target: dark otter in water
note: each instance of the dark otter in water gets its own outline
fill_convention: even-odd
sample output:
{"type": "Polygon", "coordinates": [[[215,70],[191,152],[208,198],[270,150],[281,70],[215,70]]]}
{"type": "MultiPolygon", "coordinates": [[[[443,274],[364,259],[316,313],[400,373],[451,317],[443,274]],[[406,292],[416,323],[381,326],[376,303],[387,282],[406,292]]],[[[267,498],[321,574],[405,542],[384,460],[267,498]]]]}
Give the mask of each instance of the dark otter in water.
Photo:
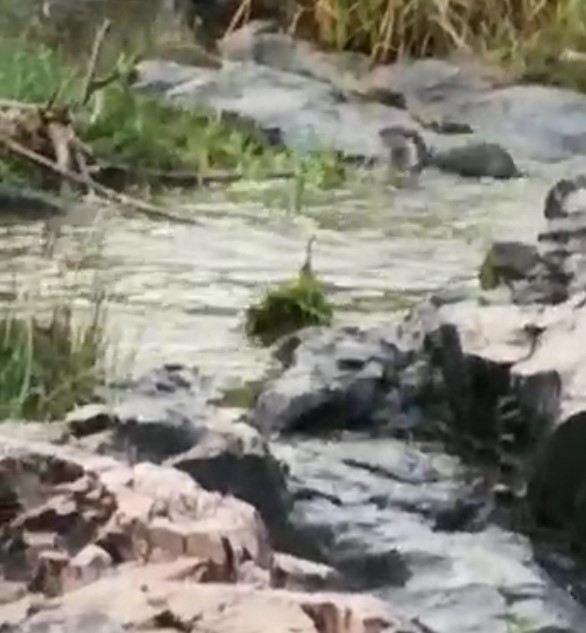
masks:
{"type": "Polygon", "coordinates": [[[378,135],[389,152],[389,162],[391,167],[401,174],[416,175],[420,173],[428,165],[430,157],[429,151],[420,134],[413,130],[398,126],[394,126],[381,129],[378,135]]]}
{"type": "Polygon", "coordinates": [[[480,142],[465,145],[442,151],[432,152],[426,145],[420,134],[415,130],[399,126],[393,126],[379,130],[379,137],[389,151],[388,155],[390,166],[400,174],[410,176],[417,175],[428,166],[434,166],[443,171],[474,178],[489,177],[497,179],[505,179],[517,177],[520,173],[509,153],[497,144],[480,142]]]}

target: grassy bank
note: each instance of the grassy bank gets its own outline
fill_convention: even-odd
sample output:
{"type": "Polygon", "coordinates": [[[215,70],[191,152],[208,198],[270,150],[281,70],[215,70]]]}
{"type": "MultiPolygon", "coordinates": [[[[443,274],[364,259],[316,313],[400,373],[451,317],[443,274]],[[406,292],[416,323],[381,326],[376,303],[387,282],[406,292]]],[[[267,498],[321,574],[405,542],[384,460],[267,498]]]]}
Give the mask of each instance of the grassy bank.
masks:
{"type": "MultiPolygon", "coordinates": [[[[114,68],[118,70],[118,79],[94,94],[87,104],[79,107],[83,75],[88,61],[81,56],[79,63],[73,64],[66,54],[43,44],[23,39],[3,38],[0,42],[0,99],[39,104],[47,103],[61,86],[59,102],[72,107],[74,129],[81,140],[91,148],[97,161],[102,164],[128,165],[134,175],[132,184],[157,184],[155,172],[159,172],[161,182],[165,182],[164,174],[173,173],[192,174],[194,184],[199,176],[205,178],[211,174],[224,173],[262,178],[275,173],[290,173],[292,177],[314,182],[320,186],[336,185],[344,176],[344,171],[330,152],[300,158],[286,150],[279,142],[244,118],[224,115],[204,108],[184,109],[165,104],[161,98],[136,93],[131,87],[132,67],[127,54],[121,53],[114,68]]],[[[0,173],[4,179],[41,186],[45,181],[36,167],[11,155],[0,156],[0,173]]],[[[104,65],[100,71],[102,76],[112,74],[112,68],[104,65]]]]}
{"type": "Polygon", "coordinates": [[[68,295],[52,301],[46,310],[38,312],[42,301],[41,292],[33,292],[24,302],[5,304],[0,304],[0,418],[45,420],[60,419],[75,406],[92,401],[99,386],[103,384],[106,343],[104,328],[105,324],[105,301],[102,291],[96,291],[90,302],[84,318],[75,318],[72,307],[74,296],[68,295]]]}
{"type": "MultiPolygon", "coordinates": [[[[586,90],[585,72],[586,64],[564,59],[563,52],[569,50],[586,51],[586,2],[582,0],[287,0],[287,10],[279,12],[281,16],[286,16],[284,26],[291,32],[314,42],[324,49],[336,51],[355,51],[367,54],[374,63],[391,62],[402,56],[420,57],[444,57],[462,49],[504,66],[513,76],[586,90]]],[[[267,0],[239,0],[234,16],[242,16],[267,13],[267,0]]]]}

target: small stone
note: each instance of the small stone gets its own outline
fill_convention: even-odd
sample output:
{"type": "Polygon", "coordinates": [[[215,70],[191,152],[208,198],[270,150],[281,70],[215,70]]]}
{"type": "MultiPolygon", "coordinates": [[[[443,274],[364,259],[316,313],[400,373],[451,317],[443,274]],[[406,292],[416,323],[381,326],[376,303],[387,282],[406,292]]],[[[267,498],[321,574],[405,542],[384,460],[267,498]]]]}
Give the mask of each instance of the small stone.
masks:
{"type": "Polygon", "coordinates": [[[77,408],[68,413],[65,420],[73,437],[79,438],[102,432],[115,426],[118,420],[114,413],[106,406],[100,404],[90,404],[77,408]]]}

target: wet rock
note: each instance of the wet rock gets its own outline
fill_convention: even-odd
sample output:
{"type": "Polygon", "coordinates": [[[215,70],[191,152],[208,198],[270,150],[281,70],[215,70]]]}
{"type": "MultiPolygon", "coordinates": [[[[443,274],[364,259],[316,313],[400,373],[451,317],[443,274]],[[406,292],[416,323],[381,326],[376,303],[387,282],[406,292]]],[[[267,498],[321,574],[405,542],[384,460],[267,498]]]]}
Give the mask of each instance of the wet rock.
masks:
{"type": "MultiPolygon", "coordinates": [[[[353,157],[377,158],[384,155],[383,148],[378,136],[378,130],[395,125],[420,129],[419,125],[403,110],[371,102],[350,102],[343,95],[339,87],[323,80],[250,62],[225,61],[221,70],[189,68],[176,64],[150,60],[137,65],[139,79],[135,89],[159,94],[173,103],[185,107],[208,105],[219,111],[235,112],[253,119],[261,129],[276,128],[280,130],[284,142],[288,147],[301,151],[320,149],[331,149],[353,157]]],[[[324,69],[324,74],[337,74],[324,69]]],[[[327,63],[324,68],[331,68],[327,63]]]]}
{"type": "Polygon", "coordinates": [[[292,489],[311,486],[316,494],[299,500],[294,509],[294,519],[318,540],[324,562],[352,574],[353,586],[376,588],[377,593],[392,604],[399,602],[410,616],[435,633],[478,633],[486,631],[507,633],[511,618],[531,622],[533,628],[556,625],[578,633],[584,617],[582,609],[567,596],[560,593],[554,584],[534,561],[532,544],[525,538],[502,529],[492,521],[490,492],[477,474],[480,485],[469,486],[469,478],[475,474],[455,457],[446,455],[441,447],[420,446],[382,438],[374,440],[352,434],[340,439],[300,439],[280,441],[274,446],[278,455],[290,465],[292,489]],[[470,503],[470,514],[438,529],[438,519],[451,508],[457,510],[464,500],[470,503]],[[341,503],[330,503],[326,497],[334,491],[341,503]]]}
{"type": "Polygon", "coordinates": [[[280,543],[286,529],[289,504],[285,478],[281,466],[273,457],[265,441],[254,428],[240,420],[241,411],[212,406],[218,395],[212,382],[195,371],[181,366],[166,366],[149,372],[116,394],[120,402],[113,408],[91,404],[68,414],[67,423],[79,446],[86,450],[109,455],[133,463],[145,460],[168,465],[187,473],[205,489],[233,495],[250,503],[256,507],[269,527],[274,538],[280,543]]]}
{"type": "Polygon", "coordinates": [[[191,449],[206,435],[208,422],[212,412],[210,401],[218,395],[211,380],[194,370],[181,366],[167,365],[148,372],[128,386],[119,395],[120,403],[112,410],[118,420],[113,438],[114,446],[124,451],[135,460],[145,460],[160,462],[169,457],[191,449]]]}
{"type": "MultiPolygon", "coordinates": [[[[531,455],[518,474],[529,481],[528,494],[529,504],[538,523],[568,529],[576,543],[582,543],[586,533],[586,473],[582,452],[586,428],[586,353],[579,343],[586,334],[586,293],[575,293],[568,301],[555,305],[484,305],[471,301],[443,306],[430,315],[421,314],[420,319],[429,318],[425,326],[428,340],[434,349],[432,355],[442,368],[447,392],[457,428],[493,442],[504,452],[523,450],[531,455]]],[[[515,496],[515,491],[504,488],[509,496],[515,496]]]]}
{"type": "Polygon", "coordinates": [[[307,331],[292,353],[292,364],[275,380],[269,383],[258,399],[253,414],[253,422],[263,433],[300,431],[314,433],[321,433],[339,429],[380,429],[387,428],[407,432],[421,422],[420,408],[425,400],[432,407],[435,390],[433,373],[428,371],[429,365],[416,363],[417,358],[408,347],[409,341],[400,341],[396,329],[392,327],[363,330],[352,328],[307,331]]]}
{"type": "Polygon", "coordinates": [[[449,109],[453,117],[469,124],[482,135],[501,145],[514,154],[543,161],[551,161],[560,160],[586,152],[586,96],[564,89],[534,85],[518,85],[476,94],[470,93],[460,100],[449,98],[449,109]]]}
{"type": "Polygon", "coordinates": [[[488,177],[498,179],[507,179],[518,177],[520,173],[511,155],[502,147],[493,143],[476,143],[437,152],[433,155],[432,164],[444,171],[457,174],[461,176],[477,178],[488,177]]]}
{"type": "Polygon", "coordinates": [[[493,288],[503,283],[508,283],[529,278],[533,269],[539,264],[539,254],[536,246],[517,242],[497,242],[492,244],[479,271],[479,279],[482,288],[487,289],[493,288]]]}

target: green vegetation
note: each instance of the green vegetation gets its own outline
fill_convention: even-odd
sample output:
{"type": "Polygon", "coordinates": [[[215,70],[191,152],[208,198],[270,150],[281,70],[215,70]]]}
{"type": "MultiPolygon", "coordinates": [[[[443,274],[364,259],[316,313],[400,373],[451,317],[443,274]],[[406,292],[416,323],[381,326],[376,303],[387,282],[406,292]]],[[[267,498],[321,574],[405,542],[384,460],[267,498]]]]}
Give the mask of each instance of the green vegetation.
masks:
{"type": "Polygon", "coordinates": [[[488,252],[479,269],[478,276],[479,283],[482,290],[491,290],[497,288],[503,281],[503,277],[501,272],[497,266],[494,256],[493,250],[491,248],[488,252]]]}
{"type": "Polygon", "coordinates": [[[92,146],[98,156],[128,162],[137,167],[167,169],[192,169],[198,173],[204,173],[210,169],[243,170],[259,157],[272,153],[261,133],[246,122],[235,120],[224,120],[220,115],[204,110],[192,110],[173,108],[162,103],[160,99],[135,94],[128,88],[115,86],[106,88],[99,97],[99,107],[78,130],[81,137],[92,146]]]}
{"type": "Polygon", "coordinates": [[[75,324],[71,307],[67,302],[54,304],[45,318],[33,314],[25,317],[10,305],[0,306],[0,420],[10,417],[40,420],[60,419],[76,405],[91,401],[103,378],[102,371],[105,346],[104,327],[105,307],[103,294],[99,293],[92,300],[90,317],[87,322],[75,324]]]}
{"type": "Polygon", "coordinates": [[[294,280],[285,283],[273,289],[267,290],[260,302],[250,307],[246,314],[245,330],[248,337],[253,341],[268,346],[272,344],[280,338],[308,326],[326,326],[331,324],[333,316],[333,308],[326,295],[322,285],[311,269],[311,245],[314,240],[310,240],[308,247],[308,255],[305,263],[294,280]]]}
{"type": "MultiPolygon", "coordinates": [[[[158,98],[134,92],[124,80],[128,75],[128,56],[121,55],[115,67],[123,69],[120,80],[95,93],[87,105],[73,110],[75,132],[93,151],[99,161],[127,164],[135,170],[174,171],[204,175],[214,172],[235,172],[258,177],[277,171],[291,173],[302,189],[306,184],[327,188],[341,183],[346,174],[337,155],[330,152],[317,152],[301,157],[271,143],[267,136],[250,121],[240,117],[223,115],[203,108],[189,109],[167,104],[158,98]]],[[[58,87],[62,87],[59,102],[69,104],[78,103],[81,90],[81,70],[66,63],[63,55],[42,45],[6,38],[0,44],[0,98],[23,102],[45,104],[51,99],[58,87]]],[[[11,156],[0,160],[0,173],[4,179],[17,183],[24,182],[38,186],[44,182],[37,169],[26,162],[11,156]]]]}
{"type": "Polygon", "coordinates": [[[24,44],[21,40],[0,39],[0,98],[32,103],[45,103],[60,85],[64,84],[65,88],[62,98],[67,99],[76,96],[75,91],[79,84],[75,79],[72,69],[67,69],[58,53],[44,46],[33,46],[24,44]]]}

